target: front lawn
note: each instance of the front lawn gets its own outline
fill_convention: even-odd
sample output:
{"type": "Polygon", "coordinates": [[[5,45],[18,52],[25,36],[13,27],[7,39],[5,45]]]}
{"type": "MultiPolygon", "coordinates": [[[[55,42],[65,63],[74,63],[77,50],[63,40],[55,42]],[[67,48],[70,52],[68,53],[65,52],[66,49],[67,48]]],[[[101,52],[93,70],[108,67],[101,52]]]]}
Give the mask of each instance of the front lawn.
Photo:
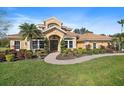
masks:
{"type": "Polygon", "coordinates": [[[56,65],[48,64],[37,59],[38,60],[33,59],[31,60],[15,61],[17,62],[0,63],[0,85],[51,85],[49,86],[54,85],[124,85],[124,56],[116,56],[112,57],[112,56],[110,57],[105,57],[96,59],[86,62],[78,64],[68,65],[56,65]]]}
{"type": "Polygon", "coordinates": [[[5,47],[0,47],[0,51],[4,51],[10,49],[5,47]]]}

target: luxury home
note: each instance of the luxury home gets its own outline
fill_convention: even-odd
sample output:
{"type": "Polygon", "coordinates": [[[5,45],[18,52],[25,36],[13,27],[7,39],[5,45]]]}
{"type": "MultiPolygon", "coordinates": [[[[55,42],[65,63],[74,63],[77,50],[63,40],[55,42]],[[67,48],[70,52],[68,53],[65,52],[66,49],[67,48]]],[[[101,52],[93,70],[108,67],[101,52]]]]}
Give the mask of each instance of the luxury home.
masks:
{"type": "MultiPolygon", "coordinates": [[[[46,20],[41,24],[39,24],[37,25],[38,29],[42,30],[44,34],[44,36],[46,36],[49,42],[49,50],[52,51],[60,51],[61,42],[62,38],[65,42],[65,47],[68,48],[86,48],[86,45],[90,45],[92,49],[97,48],[99,48],[101,45],[107,47],[111,42],[111,37],[104,35],[100,35],[92,33],[78,34],[73,32],[72,30],[73,29],[66,26],[64,26],[62,22],[55,17],[52,17],[46,20]]],[[[30,50],[31,47],[30,47],[32,44],[32,47],[35,51],[35,49],[39,49],[44,48],[44,41],[41,39],[33,39],[32,42],[31,42],[26,39],[23,40],[21,36],[18,34],[14,34],[12,35],[8,35],[8,37],[10,40],[10,48],[13,49],[18,49],[16,50],[22,49],[26,49],[30,50]]]]}

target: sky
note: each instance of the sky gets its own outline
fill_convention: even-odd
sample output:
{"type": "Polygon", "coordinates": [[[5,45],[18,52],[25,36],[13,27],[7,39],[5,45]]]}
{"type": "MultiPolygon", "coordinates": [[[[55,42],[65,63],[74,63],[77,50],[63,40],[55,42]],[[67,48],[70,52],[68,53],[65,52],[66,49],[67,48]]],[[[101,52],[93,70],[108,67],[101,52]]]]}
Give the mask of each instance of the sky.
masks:
{"type": "Polygon", "coordinates": [[[62,22],[63,22],[63,25],[73,28],[73,29],[78,28],[84,27],[88,29],[88,30],[93,32],[97,34],[114,34],[120,32],[120,30],[121,26],[116,22],[118,21],[123,18],[124,18],[124,8],[120,7],[5,7],[7,8],[3,7],[3,9],[1,6],[0,10],[4,10],[8,12],[8,16],[7,16],[10,21],[11,19],[12,25],[12,26],[9,30],[7,34],[15,34],[19,32],[19,28],[18,26],[23,23],[27,22],[37,24],[43,23],[41,22],[44,21],[44,20],[54,16],[62,22]]]}

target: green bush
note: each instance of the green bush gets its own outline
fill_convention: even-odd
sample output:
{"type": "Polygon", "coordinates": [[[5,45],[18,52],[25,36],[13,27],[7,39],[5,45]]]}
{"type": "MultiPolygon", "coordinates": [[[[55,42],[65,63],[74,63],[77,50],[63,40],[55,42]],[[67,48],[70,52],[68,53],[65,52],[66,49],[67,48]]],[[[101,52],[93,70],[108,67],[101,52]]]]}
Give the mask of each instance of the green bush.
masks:
{"type": "Polygon", "coordinates": [[[31,59],[33,55],[33,52],[31,50],[27,50],[26,52],[25,50],[25,56],[24,54],[25,58],[26,59],[31,59]]]}
{"type": "Polygon", "coordinates": [[[5,60],[5,54],[1,52],[0,53],[0,60],[1,62],[5,60]]]}
{"type": "Polygon", "coordinates": [[[92,50],[93,54],[99,54],[100,53],[100,49],[94,49],[92,50]]]}
{"type": "Polygon", "coordinates": [[[67,49],[63,50],[64,51],[60,54],[63,56],[68,56],[73,55],[73,53],[71,49],[67,49]]]}
{"type": "Polygon", "coordinates": [[[87,52],[87,50],[86,49],[82,49],[82,54],[86,54],[87,52]]]}
{"type": "Polygon", "coordinates": [[[73,51],[72,51],[74,56],[79,56],[78,49],[73,49],[73,51]]]}
{"type": "Polygon", "coordinates": [[[40,49],[35,51],[36,55],[40,58],[46,56],[48,53],[48,51],[44,49],[40,49]]]}
{"type": "Polygon", "coordinates": [[[86,53],[86,54],[90,55],[94,54],[93,53],[92,49],[88,49],[86,53]]]}
{"type": "Polygon", "coordinates": [[[25,54],[27,50],[25,49],[20,49],[17,53],[16,57],[20,60],[25,59],[25,54]]]}
{"type": "Polygon", "coordinates": [[[61,53],[63,53],[66,48],[65,46],[65,42],[62,38],[61,43],[61,53]]]}
{"type": "Polygon", "coordinates": [[[105,49],[100,49],[100,53],[102,54],[105,53],[105,49]]]}
{"type": "Polygon", "coordinates": [[[4,57],[6,57],[6,61],[10,62],[13,61],[14,61],[14,54],[9,54],[4,57]]]}

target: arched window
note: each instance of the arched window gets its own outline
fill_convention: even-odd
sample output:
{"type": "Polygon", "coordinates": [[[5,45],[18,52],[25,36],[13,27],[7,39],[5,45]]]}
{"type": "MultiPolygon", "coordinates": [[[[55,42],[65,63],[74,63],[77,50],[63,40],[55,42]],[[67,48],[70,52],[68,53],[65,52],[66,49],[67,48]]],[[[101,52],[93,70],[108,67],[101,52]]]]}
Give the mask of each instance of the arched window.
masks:
{"type": "Polygon", "coordinates": [[[58,26],[58,24],[54,23],[50,23],[48,26],[48,28],[54,26],[58,26]]]}

